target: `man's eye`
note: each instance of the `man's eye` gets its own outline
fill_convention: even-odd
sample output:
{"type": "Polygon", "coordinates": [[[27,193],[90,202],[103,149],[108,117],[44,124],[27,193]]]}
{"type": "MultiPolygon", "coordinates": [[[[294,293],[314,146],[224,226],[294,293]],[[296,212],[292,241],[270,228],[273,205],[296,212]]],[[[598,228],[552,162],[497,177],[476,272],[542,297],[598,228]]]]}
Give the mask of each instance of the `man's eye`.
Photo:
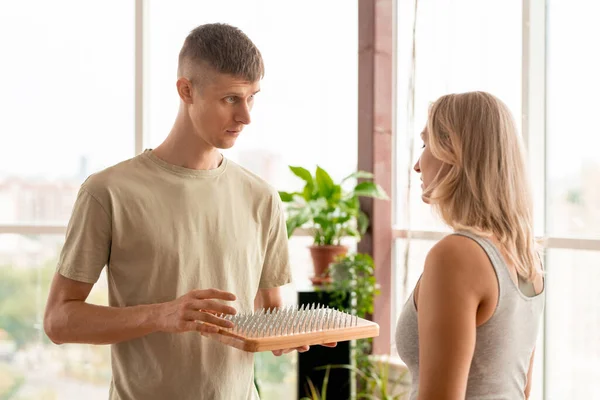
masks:
{"type": "Polygon", "coordinates": [[[235,103],[235,97],[233,96],[229,96],[225,98],[225,101],[229,103],[235,103]]]}

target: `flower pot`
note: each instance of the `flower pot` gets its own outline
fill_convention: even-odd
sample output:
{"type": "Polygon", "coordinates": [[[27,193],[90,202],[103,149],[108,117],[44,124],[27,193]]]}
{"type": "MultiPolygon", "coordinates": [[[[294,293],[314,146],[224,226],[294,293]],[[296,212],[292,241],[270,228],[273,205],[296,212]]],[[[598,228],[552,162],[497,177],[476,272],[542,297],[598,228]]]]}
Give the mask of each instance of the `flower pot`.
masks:
{"type": "Polygon", "coordinates": [[[314,277],[310,278],[314,285],[315,284],[325,283],[330,281],[330,277],[326,273],[329,266],[332,262],[334,262],[337,256],[343,256],[347,254],[348,250],[348,246],[338,245],[313,245],[309,247],[313,261],[314,273],[314,277]]]}

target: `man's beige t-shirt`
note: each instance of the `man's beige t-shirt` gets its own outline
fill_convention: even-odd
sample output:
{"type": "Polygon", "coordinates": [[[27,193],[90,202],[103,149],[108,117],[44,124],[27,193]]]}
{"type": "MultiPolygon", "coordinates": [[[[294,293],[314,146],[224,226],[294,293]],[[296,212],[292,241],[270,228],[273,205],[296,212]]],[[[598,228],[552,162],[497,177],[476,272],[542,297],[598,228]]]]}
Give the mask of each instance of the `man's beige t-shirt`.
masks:
{"type": "MultiPolygon", "coordinates": [[[[106,264],[110,306],[122,307],[171,301],[195,289],[215,288],[234,293],[237,301],[227,303],[241,312],[252,311],[254,298],[259,288],[277,287],[290,282],[287,235],[282,207],[277,191],[260,178],[226,158],[216,170],[193,170],[168,164],[148,150],[138,156],[90,176],[81,187],[66,234],[66,240],[59,259],[58,272],[67,278],[94,284],[106,264]]],[[[112,364],[113,376],[110,391],[110,400],[164,400],[171,399],[242,400],[258,398],[253,382],[253,354],[241,351],[204,337],[196,332],[178,334],[155,333],[133,340],[112,345],[112,364]]]]}

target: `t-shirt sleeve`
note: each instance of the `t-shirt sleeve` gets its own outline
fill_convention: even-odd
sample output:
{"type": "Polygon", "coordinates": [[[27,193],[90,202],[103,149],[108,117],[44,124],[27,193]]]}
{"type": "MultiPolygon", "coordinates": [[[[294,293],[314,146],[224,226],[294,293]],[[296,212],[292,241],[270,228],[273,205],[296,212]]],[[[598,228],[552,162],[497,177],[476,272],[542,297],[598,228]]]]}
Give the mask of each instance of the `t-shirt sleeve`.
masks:
{"type": "Polygon", "coordinates": [[[78,194],[67,229],[64,244],[59,257],[57,272],[66,277],[74,280],[93,284],[97,281],[103,268],[108,262],[110,251],[112,227],[111,218],[106,207],[99,202],[98,197],[91,194],[83,185],[78,194]]]}
{"type": "Polygon", "coordinates": [[[283,210],[283,206],[277,194],[273,198],[274,203],[272,210],[269,233],[268,235],[266,251],[259,288],[264,289],[278,287],[287,284],[291,282],[291,270],[289,256],[288,241],[285,217],[283,210]]]}

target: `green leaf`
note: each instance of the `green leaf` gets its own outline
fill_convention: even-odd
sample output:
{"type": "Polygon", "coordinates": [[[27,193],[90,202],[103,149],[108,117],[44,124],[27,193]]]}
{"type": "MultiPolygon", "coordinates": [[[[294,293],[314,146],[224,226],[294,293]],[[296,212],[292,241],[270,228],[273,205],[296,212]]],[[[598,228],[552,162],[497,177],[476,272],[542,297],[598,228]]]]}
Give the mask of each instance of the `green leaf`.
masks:
{"type": "Polygon", "coordinates": [[[325,216],[315,216],[313,219],[315,223],[320,225],[322,229],[326,229],[335,223],[330,219],[329,219],[325,216]]]}
{"type": "Polygon", "coordinates": [[[287,230],[288,238],[290,238],[295,230],[303,225],[311,219],[310,209],[305,207],[288,216],[286,220],[286,226],[287,230]]]}
{"type": "Polygon", "coordinates": [[[381,186],[373,182],[362,182],[357,184],[353,191],[355,196],[371,197],[381,199],[389,199],[389,198],[381,186]]]}
{"type": "Polygon", "coordinates": [[[334,185],[331,193],[329,197],[328,202],[330,206],[334,206],[338,204],[340,202],[342,195],[342,189],[340,185],[334,185]]]}
{"type": "Polygon", "coordinates": [[[327,199],[329,199],[334,190],[335,185],[332,179],[328,173],[320,167],[318,165],[316,171],[315,177],[316,175],[316,181],[319,194],[327,199]]]}
{"type": "Polygon", "coordinates": [[[289,166],[290,169],[294,174],[302,179],[308,183],[312,185],[313,183],[313,179],[311,173],[306,169],[302,167],[296,166],[289,166]]]}
{"type": "Polygon", "coordinates": [[[365,234],[368,228],[369,224],[369,220],[368,216],[362,211],[360,209],[357,218],[357,227],[360,234],[362,236],[365,234]]]}
{"type": "Polygon", "coordinates": [[[309,201],[313,199],[314,185],[311,183],[307,183],[304,188],[302,194],[305,200],[308,201],[309,201]]]}
{"type": "Polygon", "coordinates": [[[355,237],[360,238],[362,235],[357,230],[352,227],[349,227],[345,228],[345,236],[355,237]]]}
{"type": "Polygon", "coordinates": [[[372,173],[365,171],[359,171],[361,170],[354,172],[346,177],[341,181],[342,183],[350,179],[356,178],[357,179],[369,179],[373,178],[374,175],[372,173]]]}
{"type": "Polygon", "coordinates": [[[289,202],[293,201],[294,197],[294,193],[291,193],[283,191],[279,191],[279,195],[282,202],[289,202]]]}
{"type": "Polygon", "coordinates": [[[358,216],[360,209],[360,203],[358,197],[354,196],[351,197],[346,199],[340,202],[340,208],[342,211],[347,213],[353,216],[358,216]]]}
{"type": "Polygon", "coordinates": [[[308,205],[312,213],[312,214],[316,215],[318,214],[327,213],[329,207],[327,202],[326,199],[322,198],[317,198],[317,199],[309,201],[308,205]]]}

